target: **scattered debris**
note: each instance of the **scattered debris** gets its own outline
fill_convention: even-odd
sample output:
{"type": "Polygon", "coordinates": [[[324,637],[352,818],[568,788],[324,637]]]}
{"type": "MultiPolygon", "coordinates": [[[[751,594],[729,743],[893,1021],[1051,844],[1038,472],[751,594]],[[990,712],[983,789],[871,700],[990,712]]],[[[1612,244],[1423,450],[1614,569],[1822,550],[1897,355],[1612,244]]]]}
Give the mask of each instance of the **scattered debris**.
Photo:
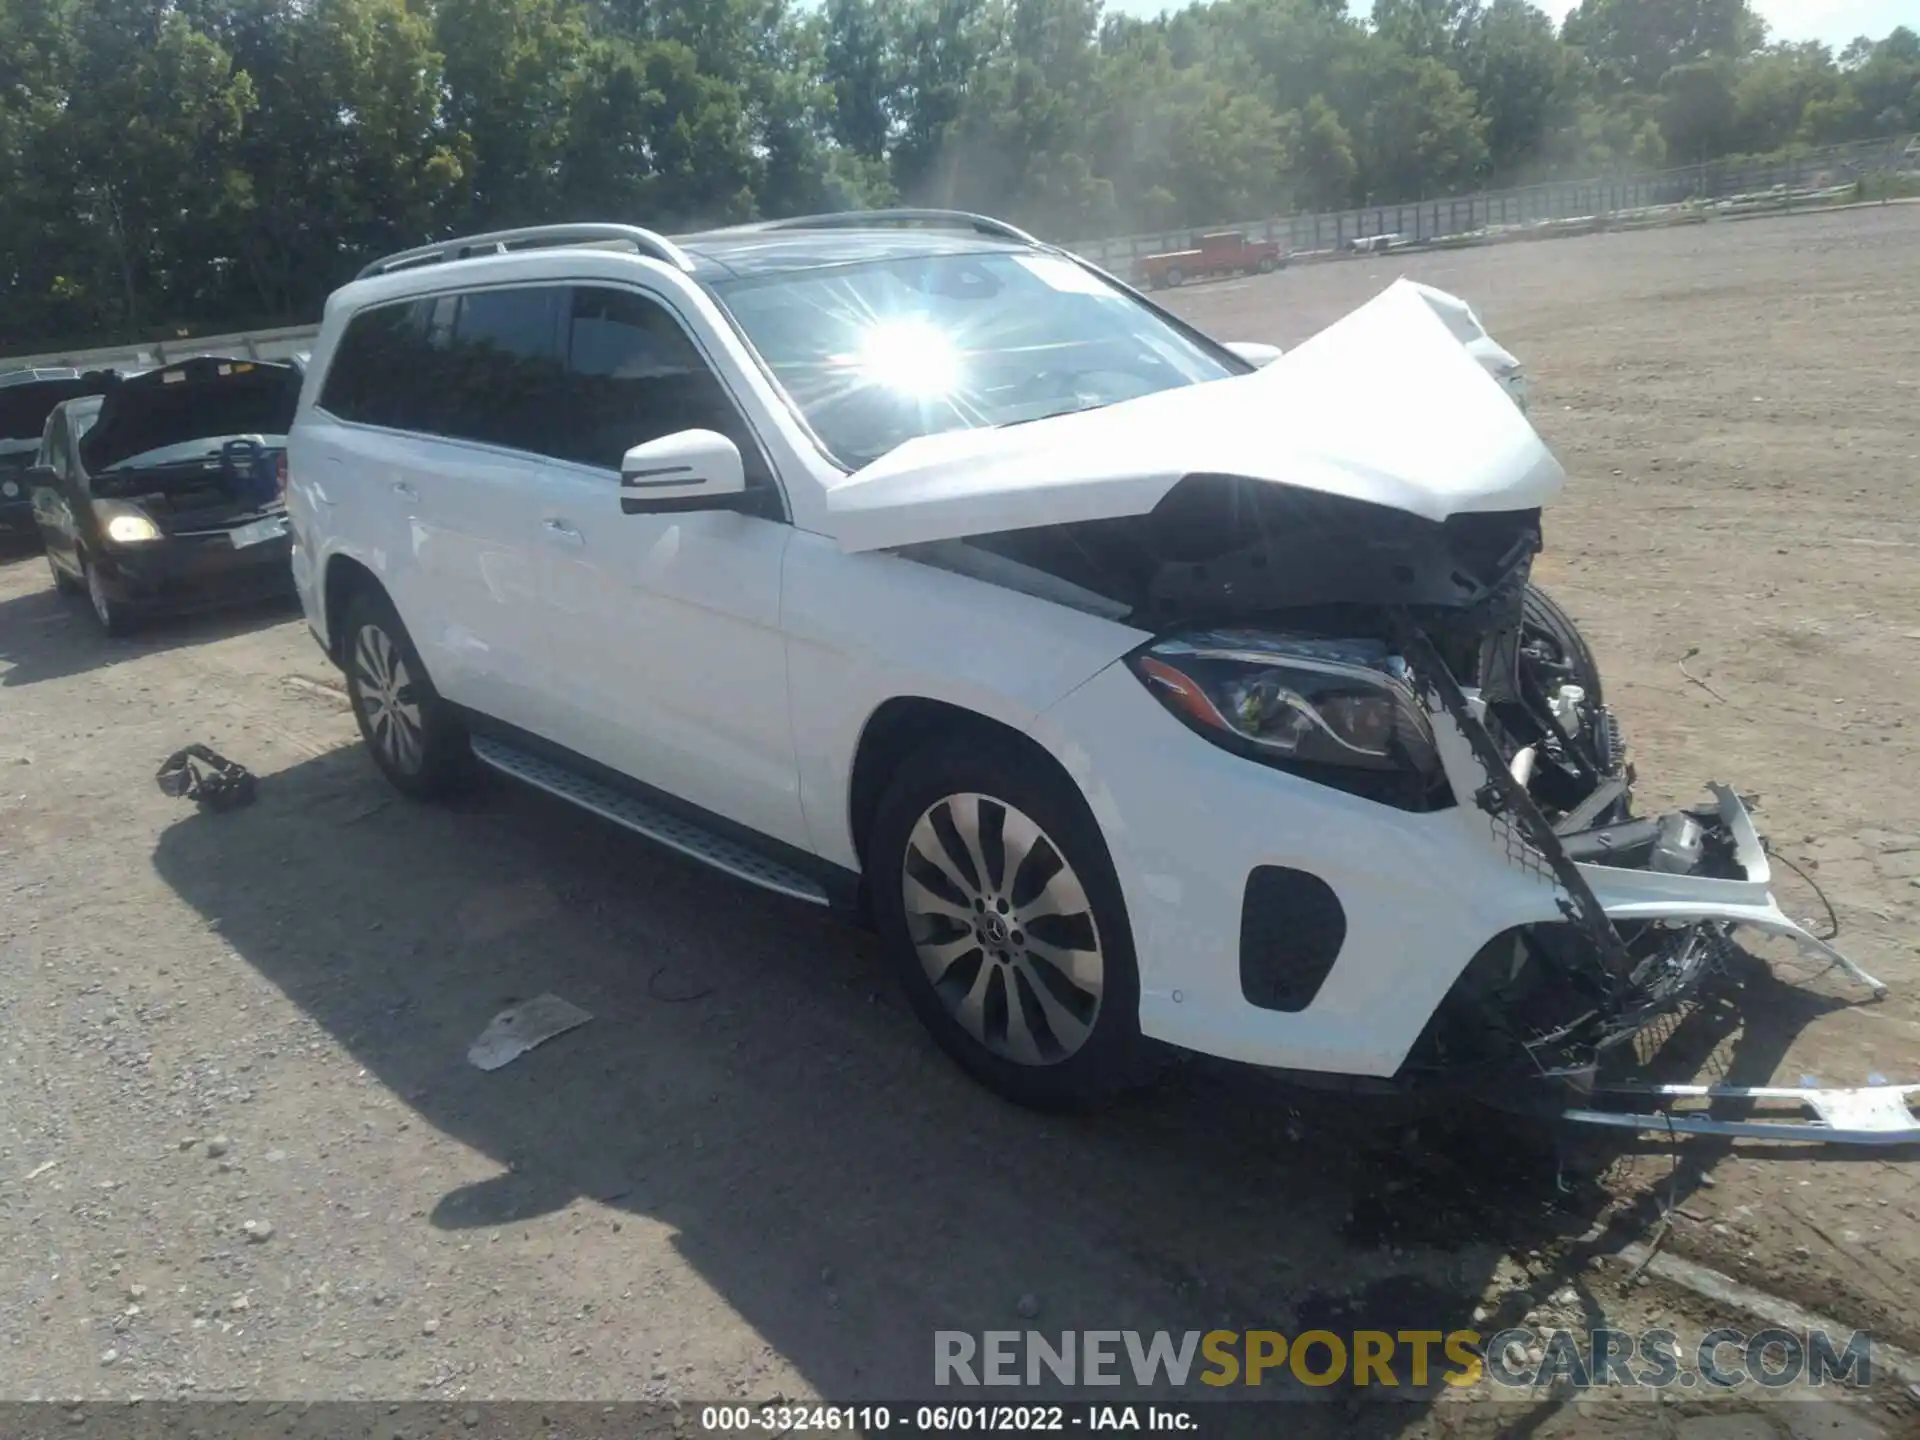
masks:
{"type": "Polygon", "coordinates": [[[137,1302],[144,1299],[149,1291],[144,1284],[134,1283],[127,1286],[127,1293],[130,1301],[137,1302]]]}
{"type": "Polygon", "coordinates": [[[228,1153],[231,1145],[229,1138],[224,1135],[217,1135],[206,1142],[206,1153],[209,1158],[217,1158],[228,1153]]]}
{"type": "Polygon", "coordinates": [[[272,1223],[262,1220],[247,1220],[241,1227],[249,1242],[259,1244],[270,1240],[275,1232],[272,1223]]]}
{"type": "Polygon", "coordinates": [[[429,1318],[421,1325],[421,1333],[426,1336],[433,1336],[437,1334],[440,1327],[438,1319],[429,1318]]]}
{"type": "Polygon", "coordinates": [[[1678,662],[1678,666],[1684,678],[1705,691],[1723,703],[1731,703],[1706,681],[1692,674],[1687,668],[1686,660],[1700,654],[1700,647],[1692,645],[1678,662]]]}
{"type": "Polygon", "coordinates": [[[162,792],[172,797],[193,799],[203,810],[225,811],[251,803],[255,797],[256,779],[245,767],[227,759],[205,745],[191,744],[173,753],[160,767],[155,778],[162,792]]]}
{"type": "Polygon", "coordinates": [[[663,965],[654,971],[647,984],[647,992],[650,998],[666,1003],[686,1003],[704,998],[714,993],[714,987],[710,985],[687,993],[662,993],[657,984],[670,967],[663,965]]]}
{"type": "Polygon", "coordinates": [[[475,1067],[485,1071],[496,1070],[546,1041],[584,1024],[592,1018],[589,1013],[550,993],[501,1011],[469,1048],[468,1059],[475,1067]]]}
{"type": "Polygon", "coordinates": [[[348,708],[352,702],[344,685],[299,675],[282,676],[282,684],[290,689],[330,701],[348,708]]]}
{"type": "Polygon", "coordinates": [[[43,1162],[27,1173],[24,1178],[29,1181],[33,1180],[48,1172],[59,1164],[59,1159],[55,1158],[43,1162]]]}

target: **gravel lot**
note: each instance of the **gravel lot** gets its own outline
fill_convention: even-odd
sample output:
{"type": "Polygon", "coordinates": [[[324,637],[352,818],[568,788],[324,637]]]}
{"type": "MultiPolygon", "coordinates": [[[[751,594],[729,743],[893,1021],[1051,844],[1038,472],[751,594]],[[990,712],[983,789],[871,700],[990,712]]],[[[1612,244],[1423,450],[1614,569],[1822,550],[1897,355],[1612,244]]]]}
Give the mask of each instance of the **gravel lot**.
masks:
{"type": "MultiPolygon", "coordinates": [[[[1594,1257],[1647,1234],[1667,1198],[1679,1203],[1666,1248],[1920,1350],[1920,1176],[1910,1154],[1851,1156],[1653,1141],[1579,1150],[1561,1177],[1545,1137],[1490,1117],[1302,1092],[1235,1068],[1194,1062],[1141,1102],[1075,1121],[1019,1113],[974,1088],[934,1052],[889,986],[870,938],[687,864],[534,794],[497,784],[445,808],[393,796],[361,754],[335,677],[292,611],[275,608],[169,624],[110,643],[31,554],[0,565],[0,1397],[843,1399],[925,1395],[936,1328],[1445,1328],[1523,1314],[1712,1321],[1713,1308],[1660,1282],[1631,1289],[1594,1257]],[[502,1006],[550,990],[591,1011],[592,1022],[490,1075],[468,1066],[465,1048],[502,1006]],[[206,816],[154,788],[160,759],[197,739],[263,776],[254,807],[206,816]]],[[[1741,1082],[1920,1077],[1920,788],[1920,515],[1920,205],[1321,266],[1179,291],[1173,303],[1222,337],[1297,342],[1403,272],[1464,295],[1535,374],[1535,418],[1575,478],[1551,519],[1543,576],[1591,631],[1650,798],[1690,799],[1708,778],[1760,792],[1762,828],[1828,895],[1850,954],[1894,988],[1883,1004],[1759,959],[1739,978],[1747,1021],[1704,1012],[1679,1047],[1741,1082]]],[[[1637,1433],[1639,1421],[1502,1403],[1290,1406],[1289,1434],[1637,1433]]],[[[1858,1436],[1910,1433],[1920,1410],[1896,1385],[1846,1421],[1858,1436]]],[[[1791,884],[1798,913],[1823,914],[1812,888],[1791,884]]]]}

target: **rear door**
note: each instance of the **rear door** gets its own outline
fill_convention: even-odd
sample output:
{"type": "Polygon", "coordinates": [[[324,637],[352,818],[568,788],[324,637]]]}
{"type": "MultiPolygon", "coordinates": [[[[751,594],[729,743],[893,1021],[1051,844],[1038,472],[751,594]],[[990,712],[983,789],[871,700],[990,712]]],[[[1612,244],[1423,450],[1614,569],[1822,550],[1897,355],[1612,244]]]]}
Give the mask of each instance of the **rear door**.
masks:
{"type": "Polygon", "coordinates": [[[540,734],[552,729],[551,667],[535,642],[538,482],[558,424],[559,338],[564,289],[536,284],[447,293],[363,311],[349,326],[319,405],[331,415],[354,423],[334,426],[317,465],[321,489],[353,494],[355,514],[333,527],[363,542],[440,692],[451,701],[540,734]]]}

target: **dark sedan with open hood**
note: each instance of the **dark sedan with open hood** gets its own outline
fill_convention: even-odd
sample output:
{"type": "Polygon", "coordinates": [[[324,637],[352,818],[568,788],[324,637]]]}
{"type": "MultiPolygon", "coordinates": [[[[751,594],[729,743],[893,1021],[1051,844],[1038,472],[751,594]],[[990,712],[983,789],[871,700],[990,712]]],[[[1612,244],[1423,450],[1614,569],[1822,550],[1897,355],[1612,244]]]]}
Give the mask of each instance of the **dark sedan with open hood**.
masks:
{"type": "Polygon", "coordinates": [[[111,371],[97,371],[83,375],[71,368],[17,370],[0,376],[0,534],[31,530],[33,519],[28,473],[38,453],[50,414],[60,403],[79,397],[100,395],[116,378],[111,371]]]}
{"type": "Polygon", "coordinates": [[[144,612],[185,610],[219,602],[291,593],[288,534],[283,502],[285,438],[297,401],[302,371],[294,365],[203,357],[110,383],[100,395],[66,401],[52,414],[30,479],[34,513],[58,587],[86,592],[104,629],[121,634],[144,612]]]}

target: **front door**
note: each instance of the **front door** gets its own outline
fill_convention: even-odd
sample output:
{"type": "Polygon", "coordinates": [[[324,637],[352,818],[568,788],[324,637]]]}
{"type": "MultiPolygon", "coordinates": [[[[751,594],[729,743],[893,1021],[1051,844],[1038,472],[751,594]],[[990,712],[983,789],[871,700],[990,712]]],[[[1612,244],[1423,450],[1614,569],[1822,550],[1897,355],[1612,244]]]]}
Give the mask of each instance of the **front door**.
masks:
{"type": "Polygon", "coordinates": [[[748,427],[686,327],[658,298],[628,288],[579,286],[572,293],[566,329],[567,378],[559,452],[542,480],[542,621],[565,732],[551,737],[604,765],[743,826],[791,844],[806,844],[787,699],[786,652],[780,628],[781,564],[790,535],[768,467],[748,427]],[[690,427],[718,430],[740,443],[748,471],[749,509],[623,514],[618,469],[627,448],[690,427]]]}

